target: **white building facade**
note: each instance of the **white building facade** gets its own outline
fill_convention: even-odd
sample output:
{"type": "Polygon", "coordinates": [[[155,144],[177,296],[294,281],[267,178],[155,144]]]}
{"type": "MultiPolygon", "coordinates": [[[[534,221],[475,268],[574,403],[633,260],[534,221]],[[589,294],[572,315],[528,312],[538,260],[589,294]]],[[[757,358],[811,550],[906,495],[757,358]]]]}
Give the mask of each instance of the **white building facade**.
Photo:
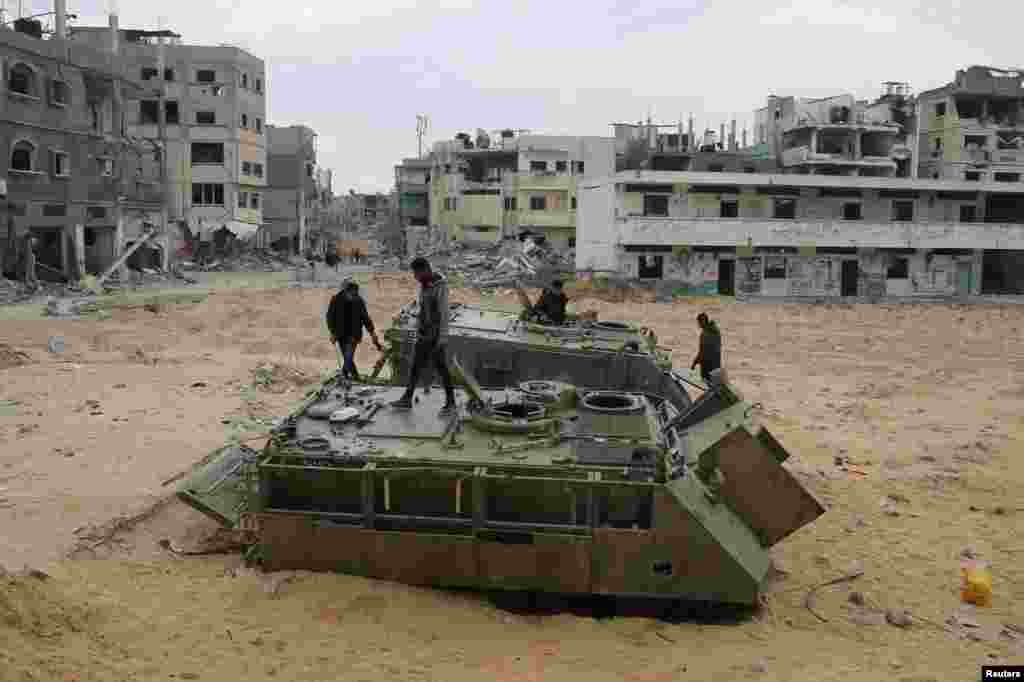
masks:
{"type": "Polygon", "coordinates": [[[629,171],[581,185],[576,264],[578,270],[606,271],[624,277],[665,283],[678,293],[827,298],[936,297],[1024,292],[1024,209],[1016,222],[986,222],[988,209],[1024,199],[1005,184],[873,177],[629,171]]]}

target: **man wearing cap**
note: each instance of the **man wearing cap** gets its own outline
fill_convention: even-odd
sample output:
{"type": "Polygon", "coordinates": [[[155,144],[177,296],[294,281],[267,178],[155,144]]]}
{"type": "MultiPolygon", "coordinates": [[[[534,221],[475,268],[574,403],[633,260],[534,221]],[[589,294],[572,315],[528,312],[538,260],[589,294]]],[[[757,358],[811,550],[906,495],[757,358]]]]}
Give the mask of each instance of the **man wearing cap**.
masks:
{"type": "Polygon", "coordinates": [[[332,342],[339,345],[344,361],[342,375],[354,380],[359,379],[354,359],[356,349],[362,339],[362,333],[364,326],[370,334],[377,349],[383,350],[364,301],[359,293],[358,283],[347,277],[343,282],[341,291],[332,298],[327,313],[327,325],[332,337],[332,342]]]}

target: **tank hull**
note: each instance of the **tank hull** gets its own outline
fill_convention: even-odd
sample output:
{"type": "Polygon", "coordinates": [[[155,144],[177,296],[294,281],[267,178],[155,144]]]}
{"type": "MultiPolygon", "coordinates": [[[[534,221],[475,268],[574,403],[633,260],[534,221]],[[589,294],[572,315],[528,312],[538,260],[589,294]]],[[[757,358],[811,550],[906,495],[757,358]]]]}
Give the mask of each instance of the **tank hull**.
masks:
{"type": "Polygon", "coordinates": [[[302,513],[280,510],[246,515],[245,525],[257,533],[262,564],[268,570],[307,570],[330,571],[425,586],[693,600],[750,605],[756,604],[769,569],[768,553],[751,533],[743,532],[710,509],[701,509],[699,491],[675,491],[679,484],[652,489],[654,506],[651,528],[576,527],[542,530],[533,525],[467,520],[450,524],[447,529],[431,528],[439,519],[420,519],[424,529],[412,529],[410,519],[378,516],[375,523],[407,528],[403,531],[368,528],[358,514],[302,513]],[[730,536],[727,545],[715,539],[724,531],[730,536]]]}

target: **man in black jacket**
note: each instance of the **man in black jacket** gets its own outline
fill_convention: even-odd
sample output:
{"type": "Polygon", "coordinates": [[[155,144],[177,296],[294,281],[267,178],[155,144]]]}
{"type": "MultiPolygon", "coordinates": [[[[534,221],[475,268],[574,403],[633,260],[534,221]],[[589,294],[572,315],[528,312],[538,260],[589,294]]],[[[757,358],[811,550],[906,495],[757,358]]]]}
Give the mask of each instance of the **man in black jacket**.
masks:
{"type": "Polygon", "coordinates": [[[353,380],[359,379],[354,357],[357,347],[362,339],[362,331],[364,327],[370,334],[377,349],[383,350],[364,301],[359,294],[357,282],[347,279],[343,284],[342,290],[331,299],[327,314],[327,325],[332,337],[332,342],[339,345],[344,361],[342,374],[353,380]]]}
{"type": "Polygon", "coordinates": [[[404,409],[411,408],[413,396],[418,379],[423,370],[432,365],[440,375],[446,396],[446,401],[441,414],[452,414],[456,408],[456,398],[446,359],[448,335],[449,311],[447,282],[443,275],[433,272],[429,263],[425,258],[417,257],[410,265],[416,280],[420,283],[418,325],[414,356],[405,392],[399,400],[393,402],[391,406],[404,409]]]}
{"type": "Polygon", "coordinates": [[[717,324],[703,312],[698,315],[697,320],[701,330],[698,353],[691,366],[691,371],[700,363],[702,377],[706,383],[711,384],[711,372],[721,368],[721,334],[717,324]]]}
{"type": "Polygon", "coordinates": [[[557,325],[562,325],[565,321],[568,299],[563,290],[563,283],[556,279],[549,287],[545,287],[538,301],[534,307],[534,311],[540,315],[546,320],[557,325]]]}

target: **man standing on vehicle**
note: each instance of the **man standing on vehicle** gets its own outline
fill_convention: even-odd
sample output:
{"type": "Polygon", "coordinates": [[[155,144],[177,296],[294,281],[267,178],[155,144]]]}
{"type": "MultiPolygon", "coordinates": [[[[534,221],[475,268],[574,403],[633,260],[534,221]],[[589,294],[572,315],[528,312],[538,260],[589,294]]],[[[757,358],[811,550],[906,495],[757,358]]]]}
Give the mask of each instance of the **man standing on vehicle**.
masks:
{"type": "Polygon", "coordinates": [[[538,313],[543,316],[546,320],[557,325],[561,325],[565,322],[566,312],[566,307],[568,303],[568,299],[563,290],[563,283],[559,280],[554,280],[550,286],[545,287],[534,309],[538,313]]]}
{"type": "Polygon", "coordinates": [[[343,283],[341,291],[332,298],[327,313],[327,324],[334,344],[339,345],[343,358],[342,375],[354,381],[360,380],[354,360],[356,350],[362,339],[362,331],[364,327],[369,332],[378,351],[383,350],[364,301],[359,294],[358,285],[354,280],[347,278],[343,283]]]}
{"type": "Polygon", "coordinates": [[[412,401],[419,376],[423,370],[432,365],[440,376],[447,400],[440,414],[450,414],[456,410],[456,399],[446,360],[449,314],[447,281],[442,275],[433,272],[428,261],[422,257],[417,257],[410,263],[415,279],[420,283],[418,325],[414,356],[405,392],[400,399],[392,403],[393,408],[412,408],[412,401]]]}

